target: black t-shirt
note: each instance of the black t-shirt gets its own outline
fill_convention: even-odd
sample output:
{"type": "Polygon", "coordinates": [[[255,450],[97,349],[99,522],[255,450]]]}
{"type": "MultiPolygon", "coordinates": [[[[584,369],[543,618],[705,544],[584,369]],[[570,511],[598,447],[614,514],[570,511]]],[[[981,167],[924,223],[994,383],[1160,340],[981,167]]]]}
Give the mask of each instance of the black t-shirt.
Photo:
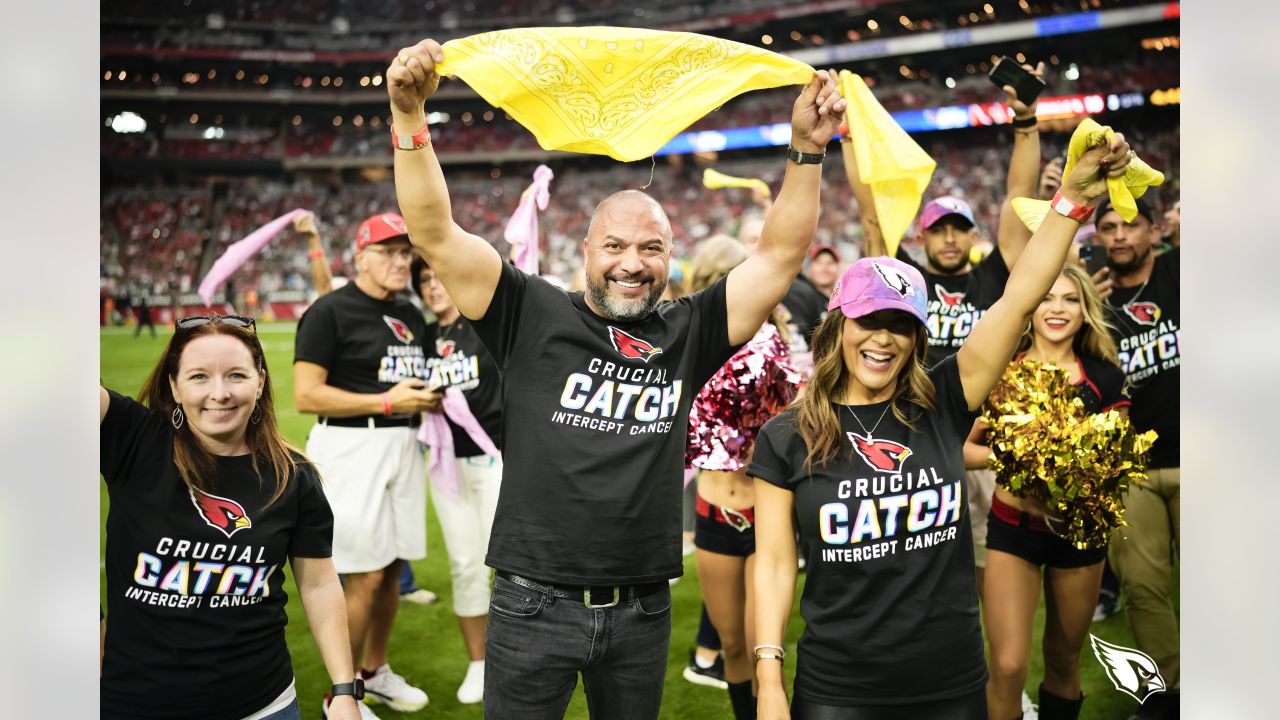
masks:
{"type": "Polygon", "coordinates": [[[1116,288],[1108,299],[1108,320],[1114,328],[1112,334],[1119,346],[1120,367],[1126,374],[1132,397],[1130,416],[1137,431],[1155,429],[1159,436],[1150,451],[1149,468],[1180,467],[1180,379],[1180,251],[1176,248],[1155,258],[1152,273],[1146,285],[1130,288],[1116,288]]]}
{"type": "Polygon", "coordinates": [[[906,251],[900,247],[896,258],[917,268],[923,276],[928,286],[928,327],[929,343],[926,364],[931,367],[958,350],[963,344],[980,318],[1002,295],[1009,276],[1009,270],[998,247],[968,272],[960,275],[942,275],[932,273],[914,261],[906,251]]]}
{"type": "Polygon", "coordinates": [[[167,419],[124,396],[113,393],[100,430],[100,468],[110,495],[106,548],[107,632],[100,691],[102,718],[199,718],[238,720],[267,706],[288,687],[294,678],[285,638],[286,615],[285,564],[289,557],[330,557],[333,516],[313,467],[301,464],[280,499],[264,508],[275,487],[272,467],[261,462],[261,476],[253,471],[249,456],[217,458],[218,472],[208,494],[193,494],[183,482],[173,462],[173,430],[167,419]]]}
{"type": "Polygon", "coordinates": [[[826,316],[828,300],[806,277],[800,274],[790,286],[780,306],[782,311],[781,317],[793,339],[802,338],[806,347],[797,350],[798,343],[793,340],[791,345],[793,352],[801,352],[811,347],[813,334],[826,316]]]}
{"type": "Polygon", "coordinates": [[[367,295],[353,282],[319,298],[299,319],[295,341],[295,361],[306,361],[328,368],[327,385],[355,393],[381,393],[407,378],[426,378],[426,358],[423,345],[429,334],[421,312],[405,299],[379,300],[367,295]]]}
{"type": "Polygon", "coordinates": [[[814,466],[812,475],[805,473],[806,444],[796,429],[794,408],[770,419],[759,435],[748,474],[795,493],[795,509],[802,545],[808,547],[807,576],[800,607],[806,626],[799,643],[795,693],[811,702],[838,706],[932,701],[960,696],[979,690],[987,681],[962,446],[977,414],[968,411],[954,355],[928,371],[936,389],[936,412],[926,414],[913,406],[915,431],[898,421],[890,409],[877,426],[873,425],[888,402],[858,407],[858,418],[875,432],[869,436],[850,416],[851,408],[836,406],[848,449],[826,466],[814,466]]]}
{"type": "MultiPolygon", "coordinates": [[[[464,393],[472,414],[496,446],[501,450],[501,378],[496,364],[469,322],[460,317],[443,329],[439,323],[429,325],[427,349],[428,353],[426,382],[428,386],[456,386],[464,393]]],[[[485,454],[463,429],[450,421],[455,457],[473,457],[485,454]]]]}
{"type": "Polygon", "coordinates": [[[506,264],[485,317],[472,323],[503,372],[503,480],[486,563],[497,569],[555,583],[605,585],[650,582],[680,576],[683,567],[680,543],[683,461],[691,399],[737,348],[729,344],[724,280],[694,295],[663,304],[643,321],[621,323],[598,316],[587,305],[582,293],[566,293],[544,280],[506,264]]]}

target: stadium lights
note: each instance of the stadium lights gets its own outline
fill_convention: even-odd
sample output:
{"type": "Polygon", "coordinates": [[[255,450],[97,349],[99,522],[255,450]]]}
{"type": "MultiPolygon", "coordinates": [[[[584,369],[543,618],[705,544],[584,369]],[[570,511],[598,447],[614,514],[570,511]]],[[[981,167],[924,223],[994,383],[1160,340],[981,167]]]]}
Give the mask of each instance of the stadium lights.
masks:
{"type": "Polygon", "coordinates": [[[993,6],[989,3],[983,5],[984,13],[990,17],[994,17],[995,13],[993,6]]]}
{"type": "Polygon", "coordinates": [[[207,127],[202,136],[207,140],[219,139],[223,137],[225,133],[224,129],[220,127],[207,127]]]}
{"type": "Polygon", "coordinates": [[[762,44],[767,45],[771,45],[773,41],[772,35],[767,34],[761,35],[761,40],[762,44]]]}
{"type": "Polygon", "coordinates": [[[380,86],[382,83],[382,75],[374,75],[371,81],[372,85],[376,86],[380,86]]]}
{"type": "Polygon", "coordinates": [[[126,111],[118,114],[110,119],[109,123],[112,130],[119,134],[137,133],[141,133],[146,130],[147,124],[144,118],[133,112],[126,111]]]}
{"type": "Polygon", "coordinates": [[[449,122],[450,118],[449,114],[441,112],[433,112],[428,113],[427,120],[428,124],[440,124],[449,122]]]}
{"type": "Polygon", "coordinates": [[[878,31],[879,27],[878,22],[874,19],[869,19],[866,24],[869,30],[873,31],[878,31]]]}
{"type": "Polygon", "coordinates": [[[954,89],[956,86],[956,80],[952,77],[947,77],[945,80],[945,85],[950,89],[954,89]]]}
{"type": "Polygon", "coordinates": [[[1080,76],[1079,68],[1075,63],[1071,63],[1063,72],[1063,76],[1066,80],[1073,81],[1078,80],[1080,76]]]}

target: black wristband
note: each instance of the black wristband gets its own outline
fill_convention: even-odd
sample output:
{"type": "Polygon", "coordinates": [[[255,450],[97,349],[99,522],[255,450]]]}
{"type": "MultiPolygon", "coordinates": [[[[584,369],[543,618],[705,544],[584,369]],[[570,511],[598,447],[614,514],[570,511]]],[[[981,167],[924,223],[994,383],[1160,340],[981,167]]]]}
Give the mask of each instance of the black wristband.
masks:
{"type": "Polygon", "coordinates": [[[1036,127],[1038,123],[1037,117],[1033,115],[1027,118],[1014,118],[1010,124],[1016,129],[1036,127]]]}
{"type": "Polygon", "coordinates": [[[825,151],[819,154],[805,153],[797,150],[789,145],[787,152],[788,157],[791,161],[801,165],[806,164],[821,164],[825,156],[825,151]]]}
{"type": "Polygon", "coordinates": [[[363,700],[365,693],[364,680],[357,675],[352,682],[348,683],[334,684],[331,689],[331,695],[335,697],[343,695],[351,695],[358,701],[363,700]]]}

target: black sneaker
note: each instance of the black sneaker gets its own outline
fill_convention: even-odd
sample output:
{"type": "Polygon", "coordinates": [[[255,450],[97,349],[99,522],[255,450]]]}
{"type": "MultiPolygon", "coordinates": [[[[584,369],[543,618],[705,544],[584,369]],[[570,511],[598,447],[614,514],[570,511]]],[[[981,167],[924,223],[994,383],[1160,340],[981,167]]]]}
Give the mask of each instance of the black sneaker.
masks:
{"type": "Polygon", "coordinates": [[[1100,590],[1098,602],[1092,620],[1094,622],[1099,622],[1107,619],[1117,614],[1120,610],[1119,598],[1117,594],[1104,588],[1100,590]]]}
{"type": "Polygon", "coordinates": [[[683,671],[683,676],[687,681],[697,685],[727,690],[728,686],[724,674],[724,665],[723,656],[719,653],[710,668],[701,668],[696,661],[696,650],[690,652],[690,661],[683,671]]]}

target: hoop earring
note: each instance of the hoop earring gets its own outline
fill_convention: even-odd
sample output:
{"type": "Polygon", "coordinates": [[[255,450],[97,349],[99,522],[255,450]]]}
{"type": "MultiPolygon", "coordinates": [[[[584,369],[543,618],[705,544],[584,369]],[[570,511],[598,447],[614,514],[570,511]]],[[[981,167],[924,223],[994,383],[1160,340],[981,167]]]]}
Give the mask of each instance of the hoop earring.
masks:
{"type": "Polygon", "coordinates": [[[185,417],[181,407],[175,407],[175,408],[171,416],[171,422],[175,430],[180,429],[184,423],[185,417]]]}
{"type": "Polygon", "coordinates": [[[250,422],[255,425],[259,423],[261,419],[262,411],[260,405],[257,403],[255,403],[255,407],[251,414],[250,418],[250,422]]]}

